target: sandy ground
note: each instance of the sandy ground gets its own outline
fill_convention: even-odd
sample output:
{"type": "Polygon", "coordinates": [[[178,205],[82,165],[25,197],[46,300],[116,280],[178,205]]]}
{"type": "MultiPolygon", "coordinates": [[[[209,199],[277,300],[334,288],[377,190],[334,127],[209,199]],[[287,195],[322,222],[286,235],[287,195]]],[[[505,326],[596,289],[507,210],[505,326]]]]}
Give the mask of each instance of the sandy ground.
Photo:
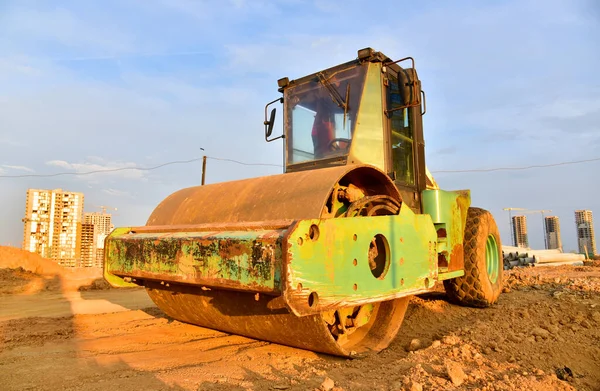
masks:
{"type": "MultiPolygon", "coordinates": [[[[83,278],[74,273],[34,273],[18,269],[0,269],[0,388],[8,390],[141,390],[505,390],[600,390],[600,262],[581,267],[529,268],[508,272],[506,289],[498,304],[488,309],[470,309],[449,304],[441,291],[413,298],[400,333],[388,350],[359,359],[348,360],[227,334],[174,321],[153,306],[142,289],[109,289],[93,276],[83,278]]],[[[0,268],[7,264],[0,247],[0,268]]]]}

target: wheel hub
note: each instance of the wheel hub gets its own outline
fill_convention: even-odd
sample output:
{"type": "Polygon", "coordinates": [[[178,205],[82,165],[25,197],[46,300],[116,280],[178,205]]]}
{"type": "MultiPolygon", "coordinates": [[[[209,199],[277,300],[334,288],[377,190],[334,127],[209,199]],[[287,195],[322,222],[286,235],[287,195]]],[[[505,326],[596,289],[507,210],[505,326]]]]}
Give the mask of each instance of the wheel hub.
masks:
{"type": "Polygon", "coordinates": [[[496,240],[494,236],[490,234],[487,238],[486,243],[486,268],[488,277],[491,283],[495,283],[497,281],[499,273],[499,266],[498,245],[496,240]]]}

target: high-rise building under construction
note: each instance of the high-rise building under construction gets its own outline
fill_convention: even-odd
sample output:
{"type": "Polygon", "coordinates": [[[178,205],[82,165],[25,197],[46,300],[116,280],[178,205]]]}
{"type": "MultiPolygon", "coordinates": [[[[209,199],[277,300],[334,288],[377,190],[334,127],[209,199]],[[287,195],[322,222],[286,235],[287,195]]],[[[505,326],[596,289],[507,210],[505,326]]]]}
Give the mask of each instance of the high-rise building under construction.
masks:
{"type": "Polygon", "coordinates": [[[85,222],[81,224],[80,238],[79,236],[80,242],[79,244],[80,248],[80,255],[81,257],[79,266],[86,267],[92,267],[97,266],[96,257],[96,250],[97,246],[96,242],[97,238],[97,233],[96,235],[97,227],[93,224],[85,222]]]}
{"type": "Polygon", "coordinates": [[[526,216],[522,215],[512,217],[513,239],[516,247],[520,247],[527,248],[529,247],[527,231],[527,223],[526,216]]]}
{"type": "Polygon", "coordinates": [[[575,220],[577,231],[578,247],[580,253],[592,256],[596,254],[596,246],[592,212],[591,210],[575,210],[575,220]]]}
{"type": "Polygon", "coordinates": [[[80,245],[81,225],[84,197],[83,193],[68,192],[61,189],[50,190],[28,189],[26,199],[26,208],[24,222],[24,230],[23,249],[32,252],[37,253],[44,257],[53,259],[58,263],[65,266],[77,266],[77,262],[80,258],[80,245]]]}
{"type": "Polygon", "coordinates": [[[559,218],[556,216],[546,216],[544,219],[545,232],[546,238],[546,249],[557,249],[562,250],[562,243],[561,238],[559,218]]]}
{"type": "Polygon", "coordinates": [[[110,233],[114,227],[112,224],[112,215],[103,211],[102,213],[96,212],[84,214],[84,222],[95,226],[95,241],[94,239],[95,246],[93,266],[98,267],[103,267],[104,244],[104,240],[110,233]]]}

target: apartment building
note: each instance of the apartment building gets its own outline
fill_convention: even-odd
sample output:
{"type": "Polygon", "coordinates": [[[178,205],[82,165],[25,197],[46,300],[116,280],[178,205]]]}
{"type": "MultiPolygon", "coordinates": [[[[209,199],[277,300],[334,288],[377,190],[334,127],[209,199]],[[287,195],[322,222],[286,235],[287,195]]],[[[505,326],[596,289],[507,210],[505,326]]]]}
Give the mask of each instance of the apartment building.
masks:
{"type": "Polygon", "coordinates": [[[80,251],[80,261],[78,266],[85,267],[92,267],[96,266],[96,254],[97,242],[96,244],[97,236],[97,228],[93,223],[81,223],[81,232],[79,237],[80,241],[79,245],[81,250],[80,251]]]}
{"type": "Polygon", "coordinates": [[[591,256],[597,254],[594,229],[593,224],[592,210],[575,210],[575,220],[577,232],[577,236],[579,252],[583,254],[588,254],[591,256]]]}
{"type": "Polygon", "coordinates": [[[96,227],[95,234],[95,243],[94,262],[93,266],[98,267],[103,267],[104,244],[104,240],[114,228],[112,221],[112,215],[103,211],[102,213],[96,212],[84,214],[84,223],[92,224],[96,227]]]}
{"type": "Polygon", "coordinates": [[[513,239],[516,247],[529,248],[527,230],[527,221],[526,216],[522,215],[517,216],[512,216],[513,239]]]}
{"type": "Polygon", "coordinates": [[[80,193],[64,191],[60,189],[51,190],[33,189],[27,189],[26,206],[24,222],[24,230],[23,249],[54,260],[62,266],[77,266],[77,261],[80,257],[80,245],[81,223],[84,200],[84,195],[80,193]]]}
{"type": "Polygon", "coordinates": [[[546,249],[558,249],[562,251],[562,243],[561,239],[559,218],[556,216],[546,216],[544,219],[545,232],[546,238],[546,249]]]}

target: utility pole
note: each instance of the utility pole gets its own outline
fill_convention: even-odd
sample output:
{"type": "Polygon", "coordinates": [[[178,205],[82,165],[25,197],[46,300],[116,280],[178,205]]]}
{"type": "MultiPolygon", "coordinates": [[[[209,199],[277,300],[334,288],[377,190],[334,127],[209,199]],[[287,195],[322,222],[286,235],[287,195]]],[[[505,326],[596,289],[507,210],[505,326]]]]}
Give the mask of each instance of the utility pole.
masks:
{"type": "Polygon", "coordinates": [[[205,179],[206,167],[206,163],[207,157],[205,156],[203,156],[202,170],[202,174],[201,185],[205,185],[205,179]]]}
{"type": "Polygon", "coordinates": [[[513,227],[512,216],[512,212],[513,210],[518,211],[524,211],[527,209],[523,208],[503,208],[504,211],[508,211],[509,213],[509,226],[511,237],[511,241],[513,246],[516,246],[516,240],[514,231],[513,227]]]}
{"type": "MultiPolygon", "coordinates": [[[[203,156],[202,169],[202,174],[201,185],[205,185],[205,180],[206,166],[207,156],[205,155],[203,156]]],[[[204,151],[204,148],[200,147],[200,150],[204,151]]]]}

